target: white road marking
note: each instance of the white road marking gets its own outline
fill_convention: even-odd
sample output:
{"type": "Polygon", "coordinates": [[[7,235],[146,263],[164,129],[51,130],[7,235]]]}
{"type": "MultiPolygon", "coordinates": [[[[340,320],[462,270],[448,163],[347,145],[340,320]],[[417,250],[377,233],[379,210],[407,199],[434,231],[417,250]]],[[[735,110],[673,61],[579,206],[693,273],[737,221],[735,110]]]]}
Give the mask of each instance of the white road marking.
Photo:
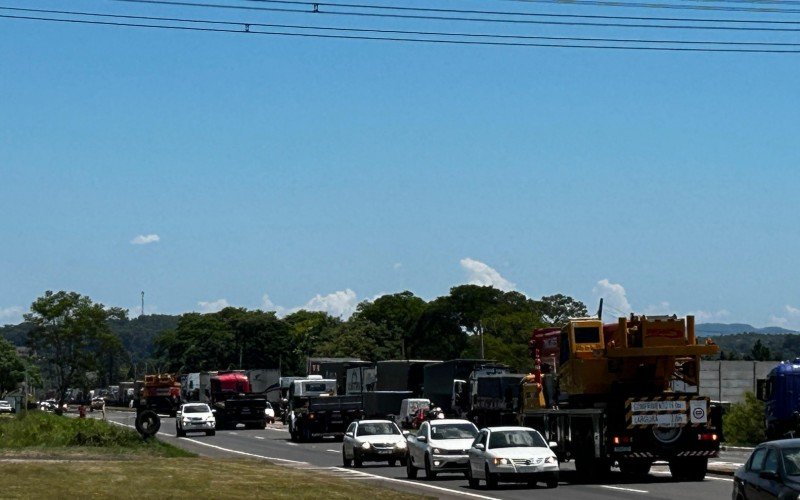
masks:
{"type": "MultiPolygon", "coordinates": [[[[407,484],[422,488],[426,488],[471,498],[477,498],[489,500],[499,500],[501,499],[451,489],[413,481],[385,477],[355,470],[336,467],[331,467],[330,471],[345,472],[352,476],[360,476],[364,479],[376,479],[384,481],[407,484]]],[[[302,465],[311,465],[311,463],[274,457],[264,456],[225,448],[189,438],[182,438],[196,444],[232,453],[273,461],[277,461],[302,465]]],[[[129,425],[113,422],[126,427],[135,427],[129,425]]],[[[294,443],[286,441],[286,444],[298,446],[294,443]]],[[[163,434],[172,438],[172,435],[163,434]]],[[[352,477],[349,479],[356,479],[356,477],[352,477]]]]}
{"type": "Polygon", "coordinates": [[[298,446],[297,444],[290,441],[286,441],[285,444],[287,445],[294,446],[298,446]]]}
{"type": "Polygon", "coordinates": [[[650,492],[649,491],[630,488],[621,487],[606,485],[600,485],[601,488],[605,488],[610,489],[624,491],[638,493],[647,494],[650,492]]]}
{"type": "Polygon", "coordinates": [[[237,435],[238,437],[239,433],[237,432],[232,432],[234,431],[228,433],[231,435],[237,435]]]}
{"type": "MultiPolygon", "coordinates": [[[[446,492],[457,495],[473,498],[479,498],[489,500],[499,500],[498,498],[485,496],[467,492],[432,485],[420,482],[386,477],[339,467],[334,467],[333,470],[343,471],[347,471],[354,475],[362,475],[366,480],[367,476],[377,479],[385,481],[405,484],[423,488],[428,488],[433,490],[446,492]]],[[[355,479],[353,476],[347,479],[355,479]]]]}
{"type": "Polygon", "coordinates": [[[264,440],[265,438],[261,436],[255,436],[255,438],[260,440],[264,440]]]}
{"type": "Polygon", "coordinates": [[[339,453],[339,450],[329,449],[328,449],[325,451],[335,453],[339,453]]]}
{"type": "Polygon", "coordinates": [[[731,478],[720,477],[710,476],[706,476],[706,478],[704,479],[715,480],[720,481],[733,482],[733,479],[731,478]]]}

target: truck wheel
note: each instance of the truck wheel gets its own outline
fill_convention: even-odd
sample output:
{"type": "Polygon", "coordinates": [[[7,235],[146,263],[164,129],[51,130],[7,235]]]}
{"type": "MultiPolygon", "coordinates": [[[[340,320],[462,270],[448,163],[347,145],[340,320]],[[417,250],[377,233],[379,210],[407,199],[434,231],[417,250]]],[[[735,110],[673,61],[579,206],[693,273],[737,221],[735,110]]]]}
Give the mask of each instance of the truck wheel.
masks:
{"type": "Polygon", "coordinates": [[[411,461],[410,456],[409,456],[406,461],[406,466],[407,478],[410,479],[416,479],[418,471],[417,470],[414,466],[411,461]]]}
{"type": "Polygon", "coordinates": [[[590,483],[604,480],[608,475],[610,471],[610,464],[607,460],[590,456],[579,456],[575,458],[575,467],[578,477],[581,482],[590,483]]]}
{"type": "Polygon", "coordinates": [[[427,454],[425,457],[425,467],[426,479],[427,479],[431,480],[436,479],[437,473],[438,472],[433,471],[431,467],[430,457],[427,454]]]}
{"type": "Polygon", "coordinates": [[[498,479],[496,475],[492,474],[489,470],[488,463],[485,467],[485,477],[487,489],[493,489],[497,488],[498,483],[498,479]]]}
{"type": "Polygon", "coordinates": [[[145,439],[156,435],[160,428],[160,418],[157,413],[151,410],[146,410],[138,413],[135,422],[135,428],[145,439]]]}

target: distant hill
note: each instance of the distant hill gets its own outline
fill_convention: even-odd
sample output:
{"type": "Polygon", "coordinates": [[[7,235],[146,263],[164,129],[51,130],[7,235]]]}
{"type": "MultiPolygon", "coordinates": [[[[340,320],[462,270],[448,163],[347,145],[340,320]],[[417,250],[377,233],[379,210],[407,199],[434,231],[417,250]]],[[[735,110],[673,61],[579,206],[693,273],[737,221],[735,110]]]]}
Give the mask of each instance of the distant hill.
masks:
{"type": "MultiPolygon", "coordinates": [[[[154,338],[162,331],[176,328],[179,319],[178,315],[148,315],[120,321],[114,319],[110,323],[110,328],[120,339],[125,349],[133,361],[138,361],[152,357],[154,348],[154,338]]],[[[0,337],[4,337],[16,346],[25,346],[27,337],[33,326],[27,323],[21,323],[17,325],[7,325],[0,328],[0,337]]]]}
{"type": "Polygon", "coordinates": [[[706,337],[711,336],[730,335],[742,333],[780,334],[788,334],[799,333],[796,331],[774,326],[758,328],[748,324],[742,324],[736,323],[732,324],[714,323],[698,323],[695,328],[697,335],[706,337]]]}

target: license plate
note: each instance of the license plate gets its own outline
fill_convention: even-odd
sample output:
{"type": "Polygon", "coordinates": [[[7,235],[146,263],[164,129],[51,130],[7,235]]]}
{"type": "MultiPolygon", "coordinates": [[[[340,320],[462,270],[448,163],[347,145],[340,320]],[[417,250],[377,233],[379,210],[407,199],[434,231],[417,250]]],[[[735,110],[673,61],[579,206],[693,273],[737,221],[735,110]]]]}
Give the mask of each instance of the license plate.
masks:
{"type": "Polygon", "coordinates": [[[527,473],[537,472],[540,468],[536,466],[518,466],[517,468],[518,472],[527,473]]]}
{"type": "Polygon", "coordinates": [[[378,453],[381,454],[389,454],[393,451],[389,450],[378,450],[378,453]]]}

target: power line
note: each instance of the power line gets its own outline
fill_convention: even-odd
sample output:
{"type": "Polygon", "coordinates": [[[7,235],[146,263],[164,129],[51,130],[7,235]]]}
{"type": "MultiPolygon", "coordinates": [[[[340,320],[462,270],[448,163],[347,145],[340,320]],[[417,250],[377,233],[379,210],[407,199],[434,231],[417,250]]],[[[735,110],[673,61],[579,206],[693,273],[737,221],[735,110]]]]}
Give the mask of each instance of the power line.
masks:
{"type": "Polygon", "coordinates": [[[701,40],[679,40],[585,37],[490,34],[455,32],[421,31],[397,30],[369,28],[352,28],[287,24],[263,23],[244,21],[216,20],[114,14],[96,13],[92,12],[21,8],[17,7],[4,7],[0,6],[0,10],[21,12],[121,19],[218,25],[239,26],[249,29],[255,27],[328,31],[427,36],[502,39],[572,41],[593,42],[636,43],[704,45],[739,46],[800,46],[800,43],[780,42],[757,42],[735,41],[701,40]]]}
{"type": "MultiPolygon", "coordinates": [[[[177,2],[169,0],[112,0],[117,2],[212,8],[257,10],[261,11],[301,13],[308,14],[384,18],[424,20],[436,20],[499,23],[562,26],[607,27],[624,28],[665,29],[710,30],[787,32],[799,32],[800,28],[780,28],[729,26],[708,26],[657,24],[633,24],[567,21],[544,21],[525,19],[503,19],[441,16],[394,14],[367,12],[308,10],[288,9],[268,7],[253,7],[190,2],[177,2]]],[[[700,22],[706,21],[701,19],[689,19],[685,21],[700,22]]],[[[800,22],[780,22],[780,24],[789,24],[796,25],[800,22]]],[[[748,22],[746,21],[719,21],[715,22],[748,22]]],[[[779,23],[776,21],[769,21],[764,23],[779,23]]],[[[579,18],[584,16],[566,16],[579,18]]]]}
{"type": "MultiPolygon", "coordinates": [[[[289,4],[306,6],[307,10],[293,9],[280,9],[261,7],[251,7],[232,5],[174,1],[170,0],[112,0],[114,1],[130,3],[145,3],[231,9],[260,10],[269,11],[327,13],[332,11],[319,11],[319,7],[348,8],[354,8],[380,10],[457,14],[468,14],[502,16],[559,18],[636,20],[690,22],[746,23],[781,24],[799,24],[800,21],[737,19],[720,19],[668,17],[604,15],[576,14],[564,14],[510,11],[449,9],[413,7],[383,6],[364,4],[343,4],[280,0],[243,0],[256,3],[289,4]]],[[[533,0],[506,0],[527,3],[533,0]]],[[[563,4],[564,0],[556,2],[563,4]]],[[[445,19],[455,19],[450,16],[445,19]]]]}
{"type": "Polygon", "coordinates": [[[665,47],[575,44],[515,42],[478,41],[460,40],[447,40],[423,38],[413,38],[349,35],[264,31],[184,26],[122,22],[98,21],[79,19],[70,19],[34,16],[27,16],[0,14],[0,18],[49,22],[108,26],[117,27],[134,27],[199,32],[229,33],[310,38],[380,41],[479,46],[506,47],[531,47],[588,49],[603,50],[652,51],[677,52],[753,53],[788,54],[800,54],[800,50],[782,50],[762,48],[719,48],[697,47],[665,47]]]}
{"type": "MultiPolygon", "coordinates": [[[[736,12],[767,13],[777,13],[796,14],[800,13],[799,9],[783,9],[756,7],[740,7],[705,5],[689,5],[683,4],[631,2],[598,0],[504,0],[523,3],[535,3],[567,5],[599,6],[606,7],[637,8],[667,9],[684,10],[717,11],[736,12]]],[[[715,0],[700,0],[699,1],[712,2],[715,0]]],[[[775,4],[783,4],[784,2],[776,1],[775,4]]],[[[266,0],[247,0],[250,1],[268,1],[266,0]]],[[[733,3],[751,3],[742,1],[733,3]]],[[[755,1],[754,3],[763,3],[755,1]]]]}

